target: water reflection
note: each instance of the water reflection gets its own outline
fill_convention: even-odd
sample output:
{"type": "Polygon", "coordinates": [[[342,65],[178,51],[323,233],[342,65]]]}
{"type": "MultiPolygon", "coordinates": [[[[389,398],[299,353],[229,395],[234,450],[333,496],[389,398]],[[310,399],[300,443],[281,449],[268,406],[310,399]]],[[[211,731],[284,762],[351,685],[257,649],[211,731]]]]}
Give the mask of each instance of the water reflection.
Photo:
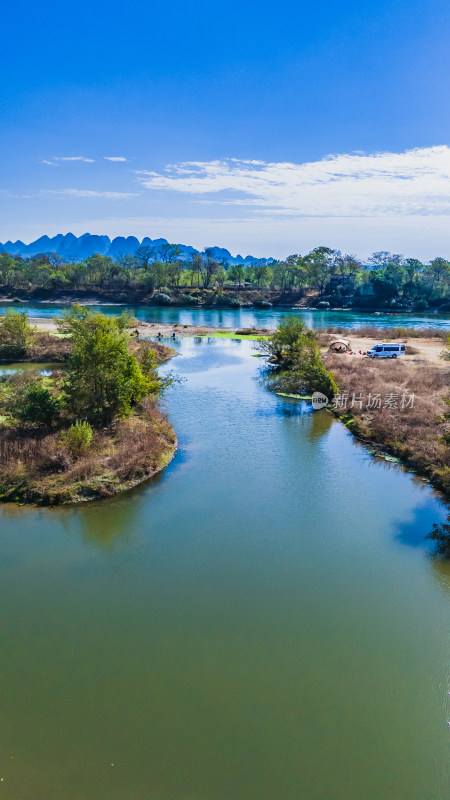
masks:
{"type": "Polygon", "coordinates": [[[440,587],[447,592],[450,592],[450,560],[436,556],[432,556],[430,559],[431,566],[435,577],[440,587]]]}
{"type": "Polygon", "coordinates": [[[185,341],[175,362],[162,369],[176,368],[187,380],[166,394],[170,417],[182,445],[176,458],[160,478],[112,500],[60,509],[0,508],[0,606],[2,610],[2,659],[0,753],[8,798],[42,796],[49,800],[90,798],[240,800],[353,800],[447,798],[447,720],[442,701],[448,666],[446,631],[449,577],[448,566],[428,557],[415,542],[445,510],[426,484],[420,487],[397,467],[376,462],[327,412],[298,413],[300,404],[276,397],[262,389],[257,362],[248,343],[185,341]]]}
{"type": "Polygon", "coordinates": [[[395,537],[397,541],[409,546],[425,548],[429,547],[429,542],[424,538],[431,532],[433,524],[440,521],[436,516],[436,503],[433,497],[430,497],[421,504],[415,507],[409,519],[398,525],[395,537]]]}
{"type": "Polygon", "coordinates": [[[13,363],[5,365],[0,365],[0,376],[8,376],[16,374],[31,374],[36,373],[48,378],[51,375],[55,369],[61,369],[61,365],[55,364],[44,364],[25,362],[21,362],[17,363],[13,363]]]}
{"type": "MultiPolygon", "coordinates": [[[[227,309],[164,307],[140,305],[96,305],[101,312],[108,314],[119,314],[128,309],[139,320],[156,323],[237,328],[260,327],[275,328],[282,316],[296,315],[302,319],[309,328],[323,328],[331,325],[349,328],[373,325],[380,327],[404,326],[409,327],[434,327],[450,330],[450,318],[448,314],[392,314],[346,311],[328,311],[274,308],[266,310],[250,309],[227,309]]],[[[31,317],[51,317],[61,314],[68,306],[56,303],[26,303],[16,304],[16,307],[27,311],[31,317]]],[[[0,302],[0,314],[12,307],[10,303],[0,302]]]]}

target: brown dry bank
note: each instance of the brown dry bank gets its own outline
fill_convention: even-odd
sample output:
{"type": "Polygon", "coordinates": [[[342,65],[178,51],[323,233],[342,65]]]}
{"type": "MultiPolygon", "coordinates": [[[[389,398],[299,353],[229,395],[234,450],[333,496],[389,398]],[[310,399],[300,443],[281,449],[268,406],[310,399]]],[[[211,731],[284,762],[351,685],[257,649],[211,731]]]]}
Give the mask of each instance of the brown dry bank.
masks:
{"type": "MultiPolygon", "coordinates": [[[[172,427],[158,405],[156,395],[148,395],[134,409],[130,418],[116,420],[106,427],[93,429],[93,439],[84,452],[78,452],[69,446],[65,434],[71,421],[62,414],[58,420],[44,425],[21,424],[7,416],[0,417],[0,501],[52,505],[77,502],[106,497],[126,490],[154,476],[168,464],[176,451],[177,441],[172,427]]],[[[70,338],[57,338],[46,333],[33,334],[31,343],[21,362],[31,361],[35,363],[41,361],[63,362],[71,355],[72,347],[70,338]]],[[[150,345],[158,364],[169,359],[175,352],[157,342],[150,345]]],[[[19,372],[8,379],[18,391],[39,373],[25,373],[19,372]]],[[[131,337],[127,349],[140,359],[140,343],[131,337]]],[[[65,368],[62,362],[60,367],[53,371],[51,384],[60,380],[65,368]]]]}
{"type": "Polygon", "coordinates": [[[427,478],[437,488],[450,498],[450,448],[444,437],[449,430],[443,415],[448,409],[445,399],[448,395],[450,383],[450,363],[438,358],[431,346],[428,359],[423,350],[395,360],[331,354],[325,356],[325,364],[335,375],[341,395],[337,400],[338,407],[334,412],[356,436],[398,458],[410,469],[427,478]]]}

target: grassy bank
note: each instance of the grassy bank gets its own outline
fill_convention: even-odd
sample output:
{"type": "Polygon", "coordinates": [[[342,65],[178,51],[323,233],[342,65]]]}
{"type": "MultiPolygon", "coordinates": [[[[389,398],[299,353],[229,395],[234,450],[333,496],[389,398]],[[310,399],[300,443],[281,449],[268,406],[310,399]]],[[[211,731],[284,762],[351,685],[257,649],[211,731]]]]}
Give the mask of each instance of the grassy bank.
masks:
{"type": "Polygon", "coordinates": [[[226,339],[243,339],[256,341],[268,339],[270,334],[264,329],[242,329],[244,330],[228,331],[214,331],[210,333],[201,333],[199,336],[226,339]]]}
{"type": "Polygon", "coordinates": [[[176,449],[175,433],[158,405],[158,397],[172,379],[159,377],[156,367],[175,353],[159,343],[140,342],[127,333],[127,319],[112,319],[75,306],[59,323],[61,336],[37,332],[29,327],[26,316],[12,312],[6,319],[2,329],[0,354],[4,362],[15,360],[24,363],[51,361],[56,365],[50,375],[43,376],[38,370],[18,370],[0,377],[0,501],[54,505],[105,497],[130,488],[154,475],[168,464],[176,449]]]}
{"type": "Polygon", "coordinates": [[[443,416],[448,408],[445,401],[450,383],[450,370],[421,360],[356,359],[343,355],[328,354],[325,358],[326,366],[334,372],[342,400],[348,399],[346,408],[336,408],[333,413],[340,418],[357,437],[397,458],[412,471],[426,478],[450,499],[450,448],[444,438],[448,428],[443,416]],[[369,396],[376,407],[370,407],[369,396]],[[415,397],[410,408],[411,396],[415,397]]]}
{"type": "Polygon", "coordinates": [[[61,430],[49,430],[43,431],[15,428],[0,429],[0,500],[4,502],[33,503],[39,505],[56,505],[102,498],[124,491],[153,476],[169,463],[176,450],[176,439],[173,429],[154,401],[146,399],[129,419],[118,421],[109,426],[95,432],[88,452],[75,456],[65,444],[61,436],[61,430]]]}
{"type": "Polygon", "coordinates": [[[371,446],[374,452],[382,452],[398,459],[404,465],[424,478],[450,498],[450,348],[445,350],[446,333],[434,330],[382,329],[371,326],[356,330],[330,328],[325,331],[306,331],[301,322],[285,317],[274,335],[257,347],[269,356],[272,375],[267,386],[282,396],[303,397],[319,390],[329,398],[333,412],[355,436],[371,446]],[[396,359],[371,359],[364,355],[378,341],[401,341],[406,343],[406,355],[396,359]],[[328,348],[337,335],[343,336],[350,341],[349,352],[332,354],[328,348]]]}

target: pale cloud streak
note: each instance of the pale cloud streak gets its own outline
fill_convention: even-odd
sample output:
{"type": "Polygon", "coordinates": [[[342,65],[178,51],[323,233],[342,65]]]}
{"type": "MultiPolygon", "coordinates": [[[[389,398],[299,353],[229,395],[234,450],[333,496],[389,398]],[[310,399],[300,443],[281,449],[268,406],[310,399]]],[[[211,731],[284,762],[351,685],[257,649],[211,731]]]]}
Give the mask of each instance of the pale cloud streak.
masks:
{"type": "Polygon", "coordinates": [[[139,196],[139,193],[95,190],[70,188],[58,190],[44,189],[40,191],[40,196],[69,196],[83,198],[123,199],[139,196]]]}
{"type": "Polygon", "coordinates": [[[450,213],[450,148],[444,145],[425,148],[418,148],[401,153],[348,154],[332,155],[318,161],[298,164],[229,159],[204,162],[184,162],[167,166],[163,172],[136,171],[137,178],[145,189],[181,193],[196,198],[206,197],[216,203],[235,206],[276,217],[283,215],[305,217],[337,217],[418,216],[441,215],[450,213]]]}
{"type": "MultiPolygon", "coordinates": [[[[90,158],[83,156],[67,156],[65,157],[53,157],[53,161],[72,162],[77,162],[94,163],[95,159],[90,158]]],[[[46,161],[43,163],[52,163],[46,161]]]]}
{"type": "Polygon", "coordinates": [[[104,157],[104,161],[105,160],[112,162],[126,162],[127,160],[127,158],[120,156],[110,156],[108,157],[104,157]]]}

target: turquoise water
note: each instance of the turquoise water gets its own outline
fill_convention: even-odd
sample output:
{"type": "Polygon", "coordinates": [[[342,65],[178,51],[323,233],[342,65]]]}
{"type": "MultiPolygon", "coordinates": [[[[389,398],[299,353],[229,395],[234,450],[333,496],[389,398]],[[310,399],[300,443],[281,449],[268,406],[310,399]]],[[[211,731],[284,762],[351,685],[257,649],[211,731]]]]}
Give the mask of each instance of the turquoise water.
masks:
{"type": "MultiPolygon", "coordinates": [[[[307,311],[276,309],[217,309],[146,306],[101,305],[96,307],[104,313],[120,313],[124,310],[130,310],[141,321],[166,323],[171,324],[205,325],[217,327],[259,327],[276,328],[282,316],[294,314],[302,318],[309,328],[324,328],[330,325],[352,328],[373,325],[380,327],[404,326],[418,328],[431,327],[444,329],[450,331],[450,315],[427,314],[387,314],[345,311],[307,311]]],[[[52,317],[61,313],[68,306],[50,303],[37,303],[15,304],[0,302],[0,313],[11,307],[27,311],[31,317],[52,317]]]]}
{"type": "Polygon", "coordinates": [[[176,344],[181,353],[165,368],[177,371],[184,380],[167,395],[167,407],[181,444],[176,458],[160,478],[113,500],[53,510],[0,506],[0,712],[0,797],[4,800],[333,800],[445,800],[448,796],[450,566],[430,558],[422,541],[434,521],[445,518],[445,508],[428,486],[389,463],[374,460],[327,412],[310,413],[304,405],[280,399],[263,390],[251,343],[212,339],[185,339],[176,344]]]}

